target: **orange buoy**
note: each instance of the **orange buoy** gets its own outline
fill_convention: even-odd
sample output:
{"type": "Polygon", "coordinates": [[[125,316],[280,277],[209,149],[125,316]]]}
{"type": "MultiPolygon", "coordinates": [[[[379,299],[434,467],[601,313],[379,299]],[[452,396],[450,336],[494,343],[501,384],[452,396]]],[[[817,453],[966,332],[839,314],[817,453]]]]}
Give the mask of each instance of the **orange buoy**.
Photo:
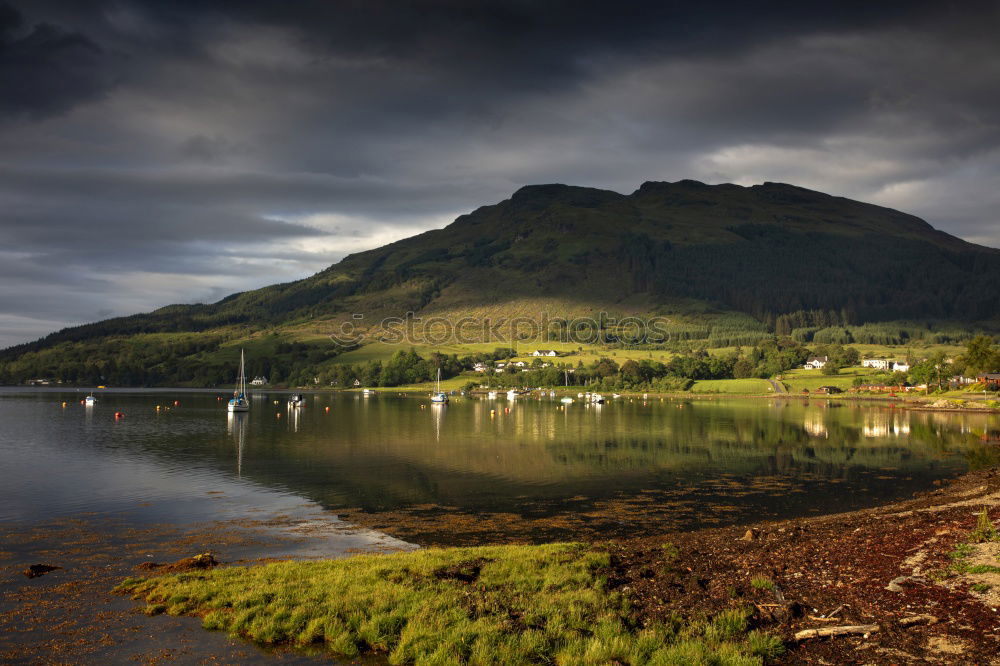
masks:
{"type": "Polygon", "coordinates": [[[123,412],[115,412],[115,416],[114,414],[116,420],[124,418],[124,416],[125,416],[123,412]]]}
{"type": "Polygon", "coordinates": [[[325,407],[325,412],[329,412],[330,411],[330,407],[328,406],[325,407]]]}
{"type": "Polygon", "coordinates": [[[61,404],[61,405],[64,409],[67,405],[67,402],[63,401],[61,404]]]}
{"type": "Polygon", "coordinates": [[[277,414],[276,412],[276,418],[278,418],[280,419],[282,415],[281,414],[279,411],[277,414]]]}
{"type": "Polygon", "coordinates": [[[173,406],[179,406],[179,404],[180,404],[178,400],[175,400],[173,404],[175,405],[173,406]]]}

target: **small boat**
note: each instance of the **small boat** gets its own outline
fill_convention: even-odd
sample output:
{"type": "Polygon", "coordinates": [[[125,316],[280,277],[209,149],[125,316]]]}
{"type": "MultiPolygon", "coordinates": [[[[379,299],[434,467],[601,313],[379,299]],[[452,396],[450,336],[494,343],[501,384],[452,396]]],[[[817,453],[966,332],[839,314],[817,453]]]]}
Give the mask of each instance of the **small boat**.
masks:
{"type": "Polygon", "coordinates": [[[369,396],[375,393],[375,390],[366,388],[362,390],[362,394],[365,396],[369,396]]]}
{"type": "Polygon", "coordinates": [[[85,406],[94,406],[97,402],[97,400],[92,393],[89,396],[85,397],[84,402],[85,406]]]}
{"type": "Polygon", "coordinates": [[[244,351],[241,348],[241,357],[236,386],[233,394],[233,398],[229,400],[227,407],[228,412],[247,412],[251,408],[246,396],[245,361],[244,351]]]}
{"type": "Polygon", "coordinates": [[[555,397],[556,394],[555,391],[551,391],[550,389],[549,393],[549,397],[555,397]]]}
{"type": "Polygon", "coordinates": [[[597,393],[593,393],[590,397],[591,402],[598,404],[604,404],[605,400],[603,396],[597,393]]]}
{"type": "Polygon", "coordinates": [[[560,402],[564,403],[565,404],[570,404],[574,402],[574,398],[568,396],[567,397],[563,397],[560,402]]]}
{"type": "Polygon", "coordinates": [[[444,404],[448,403],[449,399],[447,394],[441,391],[440,385],[441,377],[441,371],[439,367],[437,374],[437,380],[436,391],[431,397],[431,403],[444,404]]]}
{"type": "Polygon", "coordinates": [[[513,389],[512,389],[507,392],[507,399],[512,400],[516,399],[519,395],[517,391],[513,389]]]}
{"type": "Polygon", "coordinates": [[[615,393],[613,393],[612,396],[615,399],[617,399],[621,397],[621,394],[615,393]]]}
{"type": "Polygon", "coordinates": [[[497,392],[495,391],[489,391],[487,395],[488,400],[489,399],[496,399],[497,397],[497,392]]]}
{"type": "Polygon", "coordinates": [[[288,401],[288,406],[296,408],[301,407],[305,405],[305,398],[300,394],[292,394],[288,401]]]}

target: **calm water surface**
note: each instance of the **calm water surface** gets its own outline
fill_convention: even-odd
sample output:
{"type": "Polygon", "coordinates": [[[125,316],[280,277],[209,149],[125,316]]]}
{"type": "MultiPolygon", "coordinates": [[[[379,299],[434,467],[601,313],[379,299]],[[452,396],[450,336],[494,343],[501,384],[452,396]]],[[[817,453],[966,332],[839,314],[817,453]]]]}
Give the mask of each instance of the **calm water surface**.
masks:
{"type": "Polygon", "coordinates": [[[553,515],[661,492],[687,510],[681,526],[693,526],[702,506],[726,506],[726,522],[844,510],[905,497],[976,465],[990,450],[988,442],[1000,434],[1000,420],[996,415],[910,412],[884,405],[847,404],[817,400],[619,400],[603,406],[562,405],[555,399],[490,400],[458,397],[445,407],[431,406],[424,396],[333,394],[309,395],[306,408],[288,411],[283,393],[257,393],[248,414],[227,415],[221,393],[182,391],[99,391],[95,408],[78,404],[84,393],[11,389],[0,391],[0,521],[32,521],[63,515],[134,515],[150,521],[185,522],[223,518],[310,501],[332,510],[355,508],[376,512],[433,504],[471,511],[553,515]]]}

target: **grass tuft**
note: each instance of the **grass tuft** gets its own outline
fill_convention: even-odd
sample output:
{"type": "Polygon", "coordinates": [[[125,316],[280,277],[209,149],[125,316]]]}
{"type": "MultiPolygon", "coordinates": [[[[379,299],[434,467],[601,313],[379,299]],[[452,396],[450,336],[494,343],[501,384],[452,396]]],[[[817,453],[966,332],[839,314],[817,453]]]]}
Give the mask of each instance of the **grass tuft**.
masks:
{"type": "Polygon", "coordinates": [[[770,578],[764,577],[753,577],[750,582],[752,587],[758,590],[765,590],[770,591],[775,589],[775,583],[770,578]]]}
{"type": "Polygon", "coordinates": [[[781,642],[756,630],[748,633],[750,614],[746,609],[729,609],[703,621],[687,623],[677,618],[662,626],[635,628],[628,597],[605,587],[609,555],[580,544],[551,544],[540,546],[496,546],[476,548],[431,549],[390,555],[369,555],[334,561],[273,563],[254,567],[235,567],[124,581],[117,590],[134,595],[162,613],[201,615],[205,629],[220,630],[264,644],[323,645],[332,654],[351,659],[368,652],[387,655],[390,663],[447,664],[549,663],[570,664],[718,664],[728,666],[750,666],[781,653],[781,642]]]}
{"type": "Polygon", "coordinates": [[[982,511],[977,516],[977,524],[970,536],[973,541],[977,543],[983,543],[999,539],[997,530],[993,523],[988,516],[987,508],[983,507],[982,511]]]}

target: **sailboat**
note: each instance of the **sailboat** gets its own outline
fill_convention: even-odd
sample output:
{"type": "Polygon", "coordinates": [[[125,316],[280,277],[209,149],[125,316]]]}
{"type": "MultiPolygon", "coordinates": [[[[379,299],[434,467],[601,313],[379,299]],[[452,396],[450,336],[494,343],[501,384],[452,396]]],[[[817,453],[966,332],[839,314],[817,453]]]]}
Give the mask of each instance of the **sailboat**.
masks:
{"type": "Polygon", "coordinates": [[[441,369],[438,367],[436,391],[431,397],[431,402],[434,403],[444,404],[448,403],[449,399],[446,393],[442,392],[440,387],[441,375],[441,369]]]}
{"type": "Polygon", "coordinates": [[[85,397],[84,402],[85,406],[94,406],[98,400],[94,396],[92,391],[89,396],[85,397]]]}
{"type": "Polygon", "coordinates": [[[229,400],[227,408],[229,412],[245,412],[249,411],[250,405],[246,395],[246,388],[245,365],[244,351],[241,348],[241,358],[236,386],[234,390],[233,398],[229,400]]]}

